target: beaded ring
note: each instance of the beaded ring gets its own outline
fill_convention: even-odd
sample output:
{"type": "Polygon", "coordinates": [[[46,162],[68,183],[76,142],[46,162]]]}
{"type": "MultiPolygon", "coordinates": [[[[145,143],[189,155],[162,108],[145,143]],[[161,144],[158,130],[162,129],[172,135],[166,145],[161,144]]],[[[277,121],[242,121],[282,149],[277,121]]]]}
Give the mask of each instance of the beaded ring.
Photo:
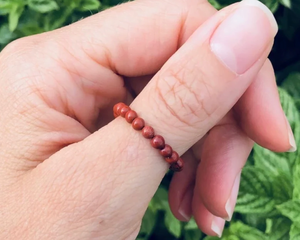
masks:
{"type": "Polygon", "coordinates": [[[117,104],[113,108],[114,118],[120,116],[126,119],[126,121],[132,125],[133,129],[137,130],[142,132],[143,137],[150,140],[151,146],[159,151],[161,156],[165,159],[166,162],[170,164],[170,170],[177,172],[181,171],[183,168],[184,162],[179,156],[177,152],[173,150],[171,146],[165,143],[165,141],[163,137],[159,135],[155,135],[154,129],[150,126],[145,126],[145,122],[142,118],[138,117],[137,113],[128,106],[122,102],[117,104]]]}

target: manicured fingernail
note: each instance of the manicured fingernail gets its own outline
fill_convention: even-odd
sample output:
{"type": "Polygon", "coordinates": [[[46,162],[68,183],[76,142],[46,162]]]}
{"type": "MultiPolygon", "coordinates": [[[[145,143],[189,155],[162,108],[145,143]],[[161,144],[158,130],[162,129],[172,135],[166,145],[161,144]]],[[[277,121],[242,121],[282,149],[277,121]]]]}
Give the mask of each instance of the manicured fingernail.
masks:
{"type": "Polygon", "coordinates": [[[290,150],[289,148],[288,152],[294,152],[298,149],[297,148],[295,140],[291,127],[287,118],[288,117],[285,117],[288,131],[288,137],[290,146],[290,150]]]}
{"type": "Polygon", "coordinates": [[[225,223],[225,220],[221,218],[214,216],[211,224],[211,230],[220,238],[221,238],[225,223]]]}
{"type": "Polygon", "coordinates": [[[193,195],[194,186],[190,186],[187,190],[183,198],[179,208],[178,211],[178,212],[182,217],[184,220],[188,222],[191,218],[192,214],[192,207],[191,207],[193,195]]]}
{"type": "Polygon", "coordinates": [[[239,4],[237,9],[220,24],[213,35],[210,42],[211,49],[220,60],[232,71],[238,74],[242,74],[252,67],[256,61],[258,61],[261,56],[272,41],[277,31],[277,24],[272,14],[268,8],[260,2],[256,0],[244,0],[239,4]]]}
{"type": "Polygon", "coordinates": [[[278,26],[273,14],[266,5],[265,5],[261,2],[257,0],[244,0],[240,2],[240,6],[244,5],[248,6],[252,6],[260,8],[265,13],[269,20],[272,28],[273,33],[274,37],[277,33],[278,31],[278,26]]]}
{"type": "Polygon", "coordinates": [[[232,217],[236,203],[237,198],[239,189],[240,181],[241,171],[237,176],[235,180],[232,188],[230,197],[229,198],[226,203],[225,208],[226,211],[228,216],[227,217],[225,220],[230,221],[232,217]]]}

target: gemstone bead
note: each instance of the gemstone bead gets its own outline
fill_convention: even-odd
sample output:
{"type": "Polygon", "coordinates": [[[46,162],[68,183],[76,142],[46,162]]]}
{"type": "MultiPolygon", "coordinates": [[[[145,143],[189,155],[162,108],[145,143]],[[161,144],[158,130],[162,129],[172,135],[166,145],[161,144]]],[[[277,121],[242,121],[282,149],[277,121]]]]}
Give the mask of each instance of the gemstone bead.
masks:
{"type": "Polygon", "coordinates": [[[155,149],[160,149],[160,150],[164,148],[165,146],[165,141],[163,137],[159,135],[155,135],[151,140],[151,143],[152,147],[157,148],[155,149]]]}
{"type": "Polygon", "coordinates": [[[160,149],[160,153],[164,158],[168,158],[171,157],[173,151],[171,146],[167,144],[165,144],[165,146],[161,151],[160,149]]]}
{"type": "Polygon", "coordinates": [[[168,162],[170,164],[176,163],[179,159],[179,156],[177,152],[175,151],[173,151],[170,157],[165,158],[166,162],[168,162]]]}
{"type": "Polygon", "coordinates": [[[134,119],[138,117],[137,113],[135,111],[131,110],[130,110],[126,113],[125,118],[128,123],[132,123],[134,119]]]}
{"type": "Polygon", "coordinates": [[[142,135],[147,139],[151,139],[153,138],[155,133],[154,134],[154,129],[150,126],[145,126],[142,130],[142,135]]]}
{"type": "Polygon", "coordinates": [[[115,105],[114,106],[113,108],[114,116],[119,116],[120,114],[120,110],[125,106],[127,106],[123,103],[121,102],[115,105]]]}
{"type": "Polygon", "coordinates": [[[129,107],[125,105],[124,105],[119,112],[120,112],[120,116],[125,117],[126,113],[130,110],[130,107],[129,107]]]}
{"type": "Polygon", "coordinates": [[[183,160],[181,159],[183,158],[179,158],[177,162],[172,164],[171,163],[170,170],[177,172],[178,172],[182,171],[184,164],[183,160]]]}
{"type": "Polygon", "coordinates": [[[144,120],[141,118],[138,117],[134,119],[132,123],[132,127],[136,130],[142,130],[144,128],[145,124],[144,120]]]}

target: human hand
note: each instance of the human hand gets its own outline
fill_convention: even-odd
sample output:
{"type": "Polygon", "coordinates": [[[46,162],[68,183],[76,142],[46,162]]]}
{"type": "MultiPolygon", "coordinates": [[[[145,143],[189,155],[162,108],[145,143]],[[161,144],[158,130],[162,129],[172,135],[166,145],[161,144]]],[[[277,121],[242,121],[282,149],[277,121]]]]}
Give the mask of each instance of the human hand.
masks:
{"type": "Polygon", "coordinates": [[[142,217],[168,166],[150,145],[121,118],[113,120],[112,107],[116,102],[125,101],[142,117],[180,154],[184,153],[185,167],[183,171],[175,174],[170,187],[170,206],[175,216],[184,222],[193,214],[201,230],[210,235],[220,234],[224,225],[224,218],[230,218],[235,204],[239,180],[239,174],[253,145],[252,140],[272,150],[285,151],[295,148],[292,137],[279,102],[272,67],[267,58],[277,29],[273,18],[253,1],[233,5],[217,13],[207,2],[196,0],[181,1],[141,0],[116,7],[59,30],[18,40],[7,47],[0,55],[0,119],[1,127],[0,177],[1,239],[134,239],[138,232],[142,217]]]}

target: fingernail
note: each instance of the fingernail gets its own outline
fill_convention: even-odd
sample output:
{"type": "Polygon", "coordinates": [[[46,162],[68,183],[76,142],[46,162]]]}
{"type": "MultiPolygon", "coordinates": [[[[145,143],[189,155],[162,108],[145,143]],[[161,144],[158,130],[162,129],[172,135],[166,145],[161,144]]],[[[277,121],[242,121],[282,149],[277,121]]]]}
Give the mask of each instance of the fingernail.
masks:
{"type": "Polygon", "coordinates": [[[274,37],[277,31],[277,24],[274,17],[268,8],[260,2],[256,0],[244,0],[239,4],[237,9],[220,24],[213,35],[210,42],[211,49],[218,58],[232,71],[238,74],[241,74],[247,71],[259,59],[274,37]]]}
{"type": "Polygon", "coordinates": [[[266,15],[268,18],[270,22],[273,33],[273,37],[274,36],[277,34],[278,30],[278,25],[275,19],[273,14],[266,5],[265,5],[261,2],[257,0],[244,0],[240,2],[240,6],[246,5],[247,6],[252,6],[260,8],[266,15]]]}
{"type": "Polygon", "coordinates": [[[290,147],[291,148],[287,151],[290,152],[294,152],[298,149],[297,148],[294,136],[290,125],[288,120],[286,116],[285,116],[288,132],[288,136],[290,147]]]}
{"type": "Polygon", "coordinates": [[[182,217],[184,220],[188,222],[191,218],[192,214],[192,207],[191,207],[193,195],[194,186],[190,186],[186,191],[186,192],[179,207],[178,212],[182,217]]]}
{"type": "Polygon", "coordinates": [[[226,203],[225,208],[226,211],[228,216],[224,219],[227,221],[230,221],[232,217],[236,203],[237,198],[239,189],[240,181],[241,171],[237,176],[235,180],[232,188],[230,197],[229,198],[226,203]]]}
{"type": "Polygon", "coordinates": [[[220,238],[221,238],[225,223],[225,220],[221,218],[214,216],[211,224],[211,230],[220,238]]]}

